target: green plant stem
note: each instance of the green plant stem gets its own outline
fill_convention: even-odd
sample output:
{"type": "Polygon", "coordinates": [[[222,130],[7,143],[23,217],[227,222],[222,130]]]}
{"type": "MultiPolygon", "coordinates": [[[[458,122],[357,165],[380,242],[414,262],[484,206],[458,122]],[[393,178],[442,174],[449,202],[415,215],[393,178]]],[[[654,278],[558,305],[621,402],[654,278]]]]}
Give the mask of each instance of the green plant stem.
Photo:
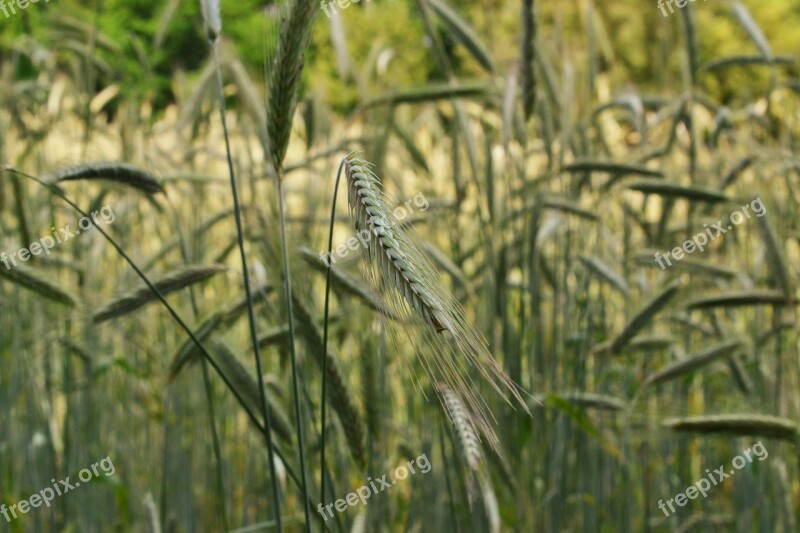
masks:
{"type": "MultiPolygon", "coordinates": [[[[220,512],[223,528],[227,531],[231,529],[227,517],[222,458],[220,440],[216,425],[216,419],[212,386],[208,370],[208,363],[204,357],[201,362],[204,390],[206,398],[213,451],[215,456],[218,499],[218,512],[220,512]]],[[[180,252],[185,265],[190,265],[190,259],[177,208],[167,196],[174,217],[180,252]]],[[[194,286],[189,286],[189,293],[194,320],[198,319],[200,314],[195,295],[194,286]]]]}
{"type": "Polygon", "coordinates": [[[293,395],[296,429],[299,451],[299,461],[301,473],[303,494],[306,532],[310,533],[310,510],[307,486],[307,471],[305,461],[305,450],[299,394],[299,384],[295,344],[295,334],[292,297],[291,276],[288,253],[288,244],[286,235],[285,196],[282,184],[283,180],[283,172],[280,163],[276,163],[277,185],[278,194],[281,240],[284,276],[284,284],[287,309],[287,318],[289,329],[289,348],[291,363],[293,395]]]}
{"type": "Polygon", "coordinates": [[[323,339],[322,385],[320,402],[321,404],[321,447],[320,454],[321,474],[320,501],[325,502],[325,481],[326,463],[325,459],[326,443],[326,406],[327,364],[327,349],[329,325],[329,307],[332,263],[331,261],[333,236],[336,206],[339,185],[346,158],[343,158],[339,166],[335,183],[334,188],[331,206],[331,212],[329,225],[328,248],[328,259],[326,273],[326,284],[324,306],[323,339]]]}
{"type": "MultiPolygon", "coordinates": [[[[92,220],[93,226],[114,248],[117,252],[131,267],[134,271],[153,293],[183,330],[187,333],[193,342],[223,380],[257,427],[263,431],[263,428],[258,420],[249,409],[247,405],[213,359],[207,349],[169,303],[164,296],[111,236],[92,220]]],[[[57,187],[46,183],[33,176],[24,173],[18,170],[6,167],[6,171],[31,179],[50,191],[60,198],[82,216],[90,220],[91,216],[73,202],[57,187]]]]}
{"type": "MultiPolygon", "coordinates": [[[[211,365],[223,381],[259,432],[266,436],[266,429],[250,409],[242,397],[214,360],[205,346],[183,320],[158,289],[110,235],[92,220],[92,225],[112,246],[115,250],[129,265],[139,277],[149,288],[175,321],[187,334],[203,356],[211,365]]],[[[60,198],[83,217],[91,220],[91,216],[73,202],[56,186],[46,183],[35,177],[7,166],[0,170],[24,177],[34,181],[60,198]]],[[[282,462],[287,472],[297,487],[301,487],[300,480],[288,463],[286,457],[275,447],[274,452],[282,462]]],[[[328,527],[323,521],[322,517],[318,518],[324,529],[329,531],[328,527]]],[[[307,497],[305,502],[310,503],[307,497]]]]}
{"type": "MultiPolygon", "coordinates": [[[[226,118],[226,110],[223,91],[223,83],[218,50],[218,41],[213,41],[211,45],[216,71],[218,96],[220,105],[220,112],[225,141],[227,162],[234,206],[234,216],[236,225],[238,245],[240,252],[250,334],[256,360],[257,376],[262,414],[265,426],[265,437],[268,454],[271,481],[272,497],[277,533],[282,533],[282,527],[280,505],[280,499],[277,482],[277,474],[274,462],[274,447],[272,439],[272,427],[269,407],[267,402],[263,376],[263,362],[259,346],[251,293],[247,260],[245,250],[240,208],[226,118]]],[[[305,476],[303,476],[303,498],[307,501],[307,494],[305,484],[305,476]]]]}

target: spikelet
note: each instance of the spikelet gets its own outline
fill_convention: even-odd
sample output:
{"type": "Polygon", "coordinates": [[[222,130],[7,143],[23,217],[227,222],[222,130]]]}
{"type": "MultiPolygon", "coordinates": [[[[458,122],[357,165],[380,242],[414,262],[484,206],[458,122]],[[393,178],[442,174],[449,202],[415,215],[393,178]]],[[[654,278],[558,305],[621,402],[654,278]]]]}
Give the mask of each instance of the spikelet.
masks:
{"type": "Polygon", "coordinates": [[[464,312],[459,303],[440,286],[438,273],[415,244],[410,240],[393,215],[380,189],[380,182],[369,163],[352,153],[345,161],[350,211],[358,229],[369,231],[367,274],[372,284],[385,294],[385,300],[398,315],[406,317],[417,324],[418,328],[404,328],[411,339],[420,362],[433,383],[444,382],[465,406],[473,424],[495,449],[498,443],[493,427],[492,416],[486,403],[479,393],[475,393],[475,375],[479,374],[512,406],[508,392],[528,412],[517,387],[503,371],[489,352],[484,339],[465,321],[464,312]],[[412,336],[417,333],[421,335],[416,339],[412,336]]]}
{"type": "Polygon", "coordinates": [[[706,310],[720,307],[733,308],[731,307],[766,305],[781,306],[794,305],[799,301],[795,298],[788,298],[783,292],[775,290],[757,289],[752,290],[734,291],[717,294],[702,295],[692,299],[685,303],[684,307],[689,310],[695,310],[699,309],[706,310]]]}
{"type": "Polygon", "coordinates": [[[727,196],[713,189],[705,187],[683,185],[678,183],[661,180],[651,179],[640,179],[628,184],[627,188],[647,194],[653,194],[669,198],[683,198],[693,201],[712,203],[724,202],[728,200],[727,196]]]}
{"type": "Polygon", "coordinates": [[[305,52],[308,46],[312,21],[316,10],[316,3],[312,0],[291,0],[287,5],[276,41],[269,72],[268,127],[271,155],[275,169],[281,168],[286,154],[291,131],[292,121],[296,107],[304,61],[305,52]]]}
{"type": "Polygon", "coordinates": [[[62,168],[42,178],[44,182],[54,184],[69,181],[103,179],[135,188],[151,195],[164,191],[163,185],[149,172],[129,164],[117,162],[89,162],[62,168]]]}
{"type": "MultiPolygon", "coordinates": [[[[204,281],[217,274],[228,270],[225,266],[217,264],[205,265],[200,264],[184,266],[153,280],[153,285],[164,295],[177,291],[199,282],[204,281]]],[[[156,296],[149,286],[142,283],[129,292],[117,297],[94,311],[90,316],[92,321],[97,324],[122,316],[136,310],[149,303],[156,300],[156,296]]]]}
{"type": "Polygon", "coordinates": [[[523,0],[523,28],[522,51],[522,92],[523,110],[526,121],[534,114],[536,98],[535,46],[537,27],[537,7],[533,0],[523,0]]]}
{"type": "Polygon", "coordinates": [[[680,281],[676,279],[671,282],[642,308],[636,314],[625,326],[621,332],[609,342],[609,352],[613,354],[618,352],[643,328],[652,321],[653,317],[663,308],[668,304],[677,293],[680,285],[680,281]]]}
{"type": "Polygon", "coordinates": [[[10,269],[4,266],[0,262],[0,281],[5,280],[37,293],[47,299],[70,307],[75,307],[78,303],[78,297],[70,292],[61,288],[58,284],[54,283],[34,269],[21,265],[10,269]]]}
{"type": "Polygon", "coordinates": [[[338,360],[331,351],[323,345],[323,337],[306,306],[297,294],[293,294],[294,311],[298,326],[298,332],[308,347],[310,353],[320,368],[325,368],[328,384],[327,393],[328,399],[341,424],[353,458],[362,467],[366,467],[367,459],[364,444],[364,422],[357,408],[356,403],[346,377],[339,366],[338,360]]]}
{"type": "Polygon", "coordinates": [[[478,470],[483,459],[478,437],[470,417],[453,391],[442,384],[437,387],[441,397],[449,418],[455,430],[464,457],[470,469],[474,471],[478,470]]]}
{"type": "Polygon", "coordinates": [[[205,26],[207,37],[210,42],[215,42],[219,37],[222,31],[220,0],[200,0],[201,11],[205,26]]]}
{"type": "Polygon", "coordinates": [[[729,356],[742,346],[742,339],[734,338],[714,345],[684,359],[670,365],[656,372],[645,379],[643,387],[646,387],[671,379],[682,376],[714,361],[724,356],[729,356]]]}
{"type": "Polygon", "coordinates": [[[797,424],[792,420],[780,417],[748,413],[744,414],[709,415],[667,419],[662,422],[663,426],[675,431],[689,432],[703,434],[711,434],[716,433],[740,436],[759,436],[784,440],[790,442],[795,442],[798,434],[797,424]]]}
{"type": "Polygon", "coordinates": [[[469,469],[468,496],[472,498],[471,480],[474,475],[479,484],[486,513],[489,523],[490,533],[499,533],[501,524],[497,499],[486,466],[476,430],[469,414],[456,394],[445,385],[437,383],[436,387],[454,429],[464,458],[469,469]]]}

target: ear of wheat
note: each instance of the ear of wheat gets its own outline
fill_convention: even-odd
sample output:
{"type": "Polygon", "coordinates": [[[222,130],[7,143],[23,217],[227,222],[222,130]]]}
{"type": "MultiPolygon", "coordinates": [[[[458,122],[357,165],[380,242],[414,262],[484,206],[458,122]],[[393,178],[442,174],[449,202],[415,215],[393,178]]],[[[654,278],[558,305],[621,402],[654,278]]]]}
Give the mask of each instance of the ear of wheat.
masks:
{"type": "Polygon", "coordinates": [[[200,0],[202,18],[204,21],[207,37],[211,42],[216,41],[222,31],[220,0],[200,0]]]}
{"type": "Polygon", "coordinates": [[[501,524],[497,500],[478,440],[478,437],[472,422],[462,403],[454,392],[445,385],[436,383],[436,388],[441,397],[442,402],[455,431],[460,448],[469,470],[468,494],[471,503],[472,493],[472,475],[477,478],[489,524],[489,532],[494,533],[499,533],[501,524]]]}
{"type": "Polygon", "coordinates": [[[285,157],[291,132],[292,121],[297,103],[301,74],[303,69],[305,52],[308,46],[312,21],[316,10],[316,3],[312,0],[294,0],[289,2],[282,16],[282,22],[276,40],[276,48],[273,54],[269,76],[268,130],[271,154],[276,171],[281,168],[285,157]]]}
{"type": "MultiPolygon", "coordinates": [[[[475,426],[494,448],[498,443],[493,427],[493,418],[485,401],[475,390],[474,374],[479,374],[511,405],[511,396],[527,411],[517,386],[503,371],[489,352],[484,339],[466,322],[463,309],[457,301],[440,286],[438,273],[394,217],[370,164],[355,154],[351,154],[345,161],[350,211],[358,229],[371,232],[367,250],[370,260],[367,270],[369,279],[379,291],[385,294],[387,302],[398,315],[407,317],[418,323],[420,336],[413,343],[419,359],[432,383],[443,382],[464,404],[475,426]]],[[[415,335],[406,327],[409,336],[415,335]]]]}
{"type": "Polygon", "coordinates": [[[53,184],[69,181],[102,179],[133,187],[151,195],[164,192],[164,187],[150,172],[126,163],[97,161],[79,164],[62,168],[57,170],[51,174],[42,177],[42,181],[53,184]]]}

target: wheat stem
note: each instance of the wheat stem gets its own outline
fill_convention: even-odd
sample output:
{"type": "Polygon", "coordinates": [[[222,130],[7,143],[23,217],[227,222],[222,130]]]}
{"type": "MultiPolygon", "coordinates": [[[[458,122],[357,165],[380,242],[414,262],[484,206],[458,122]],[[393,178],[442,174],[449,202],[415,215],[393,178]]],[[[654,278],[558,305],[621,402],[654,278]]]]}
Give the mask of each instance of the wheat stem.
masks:
{"type": "MultiPolygon", "coordinates": [[[[322,383],[320,403],[321,403],[321,448],[320,452],[321,476],[320,501],[325,501],[325,480],[326,464],[325,460],[326,440],[326,397],[327,375],[327,356],[323,356],[322,369],[322,383]]],[[[324,354],[327,354],[329,325],[329,307],[331,280],[332,262],[328,260],[326,272],[326,283],[324,305],[323,336],[322,348],[324,354]]],[[[331,212],[329,225],[328,248],[328,257],[331,257],[333,245],[333,235],[336,205],[340,180],[346,159],[343,159],[339,166],[335,183],[331,205],[331,212]]]]}
{"type": "Polygon", "coordinates": [[[283,263],[285,296],[287,308],[287,319],[289,330],[289,350],[291,363],[293,395],[297,437],[298,441],[299,456],[304,502],[305,528],[307,533],[311,533],[310,524],[310,509],[308,496],[307,471],[305,461],[305,445],[299,396],[299,385],[296,350],[294,318],[292,296],[291,273],[288,254],[288,244],[286,235],[285,192],[283,186],[283,172],[280,167],[276,167],[278,176],[277,183],[279,206],[280,227],[283,263]]]}
{"type": "MultiPolygon", "coordinates": [[[[228,168],[234,208],[234,216],[237,233],[237,239],[241,260],[250,336],[255,355],[262,415],[264,422],[266,443],[270,472],[272,497],[277,533],[282,533],[282,526],[276,467],[274,463],[274,447],[272,437],[272,426],[269,408],[264,387],[263,374],[263,361],[260,350],[251,293],[248,266],[244,243],[241,213],[235,176],[226,117],[226,109],[223,91],[223,83],[219,57],[218,42],[215,34],[214,39],[208,39],[212,49],[217,81],[217,90],[220,107],[220,113],[224,135],[228,168]]],[[[303,482],[303,497],[307,501],[307,493],[303,482]]]]}
{"type": "MultiPolygon", "coordinates": [[[[201,365],[204,391],[206,400],[212,444],[215,461],[216,487],[218,500],[217,504],[223,526],[226,531],[230,529],[225,502],[226,502],[223,469],[220,440],[216,424],[216,418],[212,386],[208,369],[208,362],[202,358],[201,365]]],[[[174,218],[181,256],[186,266],[190,265],[190,255],[186,245],[186,240],[182,228],[177,208],[171,201],[171,199],[167,197],[174,218]]],[[[195,321],[199,318],[200,314],[193,286],[189,286],[190,302],[195,321]]]]}
{"type": "MultiPolygon", "coordinates": [[[[129,265],[139,277],[150,289],[180,327],[186,332],[202,354],[210,363],[243,408],[251,420],[263,434],[264,428],[249,408],[240,394],[226,377],[214,360],[202,342],[169,303],[161,292],[149,279],[140,268],[127,254],[115,240],[100,226],[93,223],[98,232],[110,243],[115,250],[129,265]]],[[[6,167],[5,171],[22,176],[36,182],[60,198],[82,216],[89,218],[89,215],[57,188],[53,185],[18,170],[6,167]]]]}
{"type": "MultiPolygon", "coordinates": [[[[266,437],[267,429],[249,407],[243,397],[222,370],[205,346],[158,289],[123,249],[100,225],[92,224],[103,237],[128,264],[140,278],[150,289],[176,322],[187,334],[203,356],[211,365],[244,410],[249,419],[260,433],[266,437]]],[[[90,218],[90,216],[55,186],[23,172],[6,165],[2,170],[34,181],[60,198],[83,217],[90,218]]],[[[275,447],[274,452],[281,461],[287,473],[297,487],[301,487],[301,482],[284,455],[279,449],[275,447]]],[[[325,530],[329,529],[320,516],[320,520],[325,530]]],[[[310,501],[306,498],[306,504],[310,506],[310,501]]]]}

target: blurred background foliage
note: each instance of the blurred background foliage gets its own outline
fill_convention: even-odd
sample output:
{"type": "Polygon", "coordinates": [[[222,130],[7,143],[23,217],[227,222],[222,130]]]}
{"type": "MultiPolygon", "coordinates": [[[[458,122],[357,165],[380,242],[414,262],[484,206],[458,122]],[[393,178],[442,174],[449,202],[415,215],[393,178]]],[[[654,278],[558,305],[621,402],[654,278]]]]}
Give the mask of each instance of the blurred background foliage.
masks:
{"type": "MultiPolygon", "coordinates": [[[[30,46],[53,51],[60,67],[68,69],[72,55],[85,53],[85,38],[94,21],[99,29],[97,59],[107,66],[95,82],[99,89],[111,82],[124,82],[124,90],[148,98],[158,110],[175,99],[170,79],[177,70],[194,76],[208,59],[201,31],[201,18],[196,1],[107,0],[96,5],[75,0],[55,0],[48,4],[32,5],[20,15],[1,21],[0,53],[11,54],[14,47],[30,46]],[[23,32],[31,37],[31,42],[17,40],[23,32]]],[[[434,64],[414,0],[366,0],[349,6],[338,22],[346,36],[346,59],[337,61],[337,47],[333,38],[334,23],[320,11],[317,17],[313,44],[307,55],[306,83],[311,92],[339,111],[351,110],[358,100],[357,91],[373,92],[443,79],[434,64]],[[352,65],[362,65],[359,72],[352,65]]],[[[680,10],[665,18],[653,0],[644,9],[640,0],[603,1],[590,8],[590,2],[576,1],[544,2],[538,7],[542,29],[540,36],[558,55],[567,55],[575,64],[588,62],[588,9],[595,9],[594,24],[599,65],[612,87],[629,84],[646,93],[657,93],[671,87],[686,70],[674,48],[680,33],[680,10]]],[[[483,37],[501,75],[518,57],[521,16],[519,3],[500,0],[462,0],[450,2],[483,37]]],[[[226,45],[232,47],[256,80],[263,80],[264,39],[274,26],[275,3],[256,0],[223,1],[222,10],[226,25],[226,45]]],[[[756,50],[744,31],[731,17],[727,1],[697,2],[699,58],[701,65],[717,57],[754,54],[756,50]]],[[[792,0],[770,0],[766,2],[743,2],[754,7],[757,24],[768,34],[775,55],[795,53],[800,47],[800,32],[776,30],[800,24],[800,3],[792,0]]],[[[723,104],[746,100],[766,91],[770,73],[759,67],[740,67],[717,77],[703,77],[703,90],[723,104]]],[[[447,31],[440,32],[459,78],[480,74],[480,65],[463,49],[456,47],[447,31]]],[[[19,62],[17,78],[35,78],[37,69],[28,62],[19,62]]]]}

